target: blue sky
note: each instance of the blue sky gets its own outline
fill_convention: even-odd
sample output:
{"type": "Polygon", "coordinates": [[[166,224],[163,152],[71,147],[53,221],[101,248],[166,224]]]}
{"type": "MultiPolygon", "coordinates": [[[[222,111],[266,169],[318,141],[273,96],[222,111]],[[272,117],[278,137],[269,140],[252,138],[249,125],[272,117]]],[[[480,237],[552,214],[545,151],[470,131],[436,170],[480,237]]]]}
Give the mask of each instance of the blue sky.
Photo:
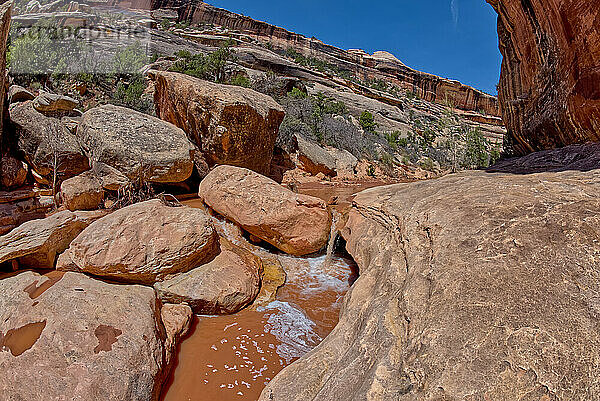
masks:
{"type": "Polygon", "coordinates": [[[496,13],[484,0],[373,0],[368,1],[344,0],[206,0],[210,4],[265,21],[308,36],[314,36],[322,41],[345,49],[360,48],[370,53],[377,50],[388,50],[410,67],[444,77],[456,79],[489,93],[495,94],[500,70],[501,56],[498,49],[496,26],[496,13]]]}

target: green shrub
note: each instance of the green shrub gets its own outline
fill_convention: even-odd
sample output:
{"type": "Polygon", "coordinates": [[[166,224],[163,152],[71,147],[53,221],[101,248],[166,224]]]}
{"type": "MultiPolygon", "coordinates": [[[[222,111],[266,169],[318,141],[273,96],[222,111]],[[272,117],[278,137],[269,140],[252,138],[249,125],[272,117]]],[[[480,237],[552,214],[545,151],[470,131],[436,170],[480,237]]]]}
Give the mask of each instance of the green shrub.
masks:
{"type": "Polygon", "coordinates": [[[144,96],[144,92],[147,86],[143,76],[139,75],[131,77],[127,82],[122,80],[118,82],[112,99],[112,103],[137,110],[148,114],[152,114],[154,105],[152,99],[144,96]]]}
{"type": "Polygon", "coordinates": [[[488,167],[489,164],[488,143],[486,139],[478,128],[468,130],[466,137],[466,141],[465,145],[464,158],[461,164],[466,168],[479,168],[488,167]]]}
{"type": "Polygon", "coordinates": [[[490,151],[490,158],[489,165],[492,165],[496,163],[501,157],[501,153],[498,146],[496,144],[490,151]]]}
{"type": "Polygon", "coordinates": [[[429,171],[434,171],[434,163],[432,159],[428,157],[424,159],[419,164],[422,169],[429,171]]]}
{"type": "Polygon", "coordinates": [[[161,19],[160,28],[164,30],[168,30],[171,25],[170,21],[166,18],[161,19]]]}
{"type": "Polygon", "coordinates": [[[363,111],[360,116],[359,119],[359,123],[362,128],[367,132],[374,133],[376,133],[377,125],[374,120],[374,116],[368,111],[363,111]]]}
{"type": "Polygon", "coordinates": [[[118,48],[113,59],[113,73],[119,76],[127,75],[138,72],[143,66],[147,64],[150,59],[142,49],[139,41],[134,44],[118,48]]]}
{"type": "Polygon", "coordinates": [[[390,133],[385,133],[385,137],[388,143],[393,149],[397,149],[399,145],[400,140],[406,138],[401,138],[401,132],[399,131],[394,131],[390,133]]]}
{"type": "Polygon", "coordinates": [[[22,83],[30,83],[34,81],[47,81],[51,76],[56,79],[64,76],[74,71],[82,71],[87,70],[90,56],[89,47],[81,37],[79,30],[65,31],[57,28],[55,21],[48,19],[43,19],[29,29],[23,29],[17,24],[11,25],[11,39],[7,52],[7,63],[12,75],[20,75],[23,79],[22,83]]]}
{"type": "Polygon", "coordinates": [[[187,51],[179,51],[176,55],[178,59],[169,70],[178,72],[214,82],[222,83],[226,83],[226,69],[227,63],[235,60],[235,56],[231,49],[232,41],[227,41],[221,45],[221,47],[207,56],[199,53],[193,55],[187,51]]]}
{"type": "Polygon", "coordinates": [[[371,177],[375,177],[375,166],[373,164],[369,164],[369,166],[367,168],[367,175],[371,177]]]}
{"type": "Polygon", "coordinates": [[[244,75],[240,74],[238,74],[231,79],[229,83],[231,85],[243,87],[248,88],[251,86],[251,82],[250,82],[249,78],[244,75]]]}
{"type": "Polygon", "coordinates": [[[305,99],[308,95],[304,92],[299,89],[294,87],[291,91],[287,93],[287,95],[289,98],[296,99],[305,99]]]}

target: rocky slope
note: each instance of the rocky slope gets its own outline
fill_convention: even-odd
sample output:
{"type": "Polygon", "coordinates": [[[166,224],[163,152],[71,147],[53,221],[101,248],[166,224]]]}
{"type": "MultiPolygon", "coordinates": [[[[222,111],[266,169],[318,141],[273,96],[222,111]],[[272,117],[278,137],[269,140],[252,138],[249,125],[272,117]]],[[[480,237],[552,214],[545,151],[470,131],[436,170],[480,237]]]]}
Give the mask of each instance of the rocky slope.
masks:
{"type": "Polygon", "coordinates": [[[597,280],[599,247],[600,171],[570,171],[521,175],[474,172],[457,174],[425,182],[395,185],[364,191],[356,197],[343,235],[347,241],[347,248],[360,266],[360,276],[345,299],[338,326],[316,349],[282,371],[263,391],[261,400],[498,400],[517,399],[540,400],[590,400],[600,397],[598,316],[596,298],[600,288],[597,280]]]}
{"type": "Polygon", "coordinates": [[[521,153],[563,146],[568,144],[600,140],[599,128],[600,110],[600,68],[598,62],[600,55],[600,7],[596,1],[583,0],[529,1],[511,0],[507,1],[487,0],[498,12],[498,32],[501,51],[504,57],[499,87],[499,97],[504,121],[515,143],[516,150],[521,153]]]}

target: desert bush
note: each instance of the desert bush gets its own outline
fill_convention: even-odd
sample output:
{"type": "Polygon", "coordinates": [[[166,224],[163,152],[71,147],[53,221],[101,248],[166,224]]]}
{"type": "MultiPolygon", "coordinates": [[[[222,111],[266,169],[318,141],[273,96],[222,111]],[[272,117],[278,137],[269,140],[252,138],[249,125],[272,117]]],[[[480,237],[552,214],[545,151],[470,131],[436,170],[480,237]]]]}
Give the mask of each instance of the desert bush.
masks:
{"type": "Polygon", "coordinates": [[[295,145],[295,135],[300,135],[305,138],[315,141],[317,140],[310,126],[299,119],[290,115],[286,115],[283,120],[279,128],[279,132],[276,141],[276,146],[283,149],[288,152],[293,152],[295,145]]]}
{"type": "Polygon", "coordinates": [[[147,114],[152,114],[154,110],[154,104],[151,96],[145,96],[144,92],[147,87],[144,77],[138,74],[132,76],[126,80],[121,80],[118,82],[111,102],[118,105],[134,109],[147,114]]]}
{"type": "Polygon", "coordinates": [[[401,132],[399,131],[392,131],[394,132],[389,132],[384,134],[384,136],[388,142],[388,143],[392,148],[396,150],[398,147],[400,143],[400,141],[404,139],[403,144],[407,143],[406,142],[405,138],[401,138],[401,132]]]}
{"type": "Polygon", "coordinates": [[[461,162],[462,167],[467,169],[488,167],[489,165],[490,157],[488,149],[489,143],[478,128],[468,129],[466,134],[463,154],[463,158],[461,162]]]}
{"type": "Polygon", "coordinates": [[[17,24],[11,27],[11,38],[7,53],[7,63],[12,75],[17,77],[17,83],[26,84],[37,81],[46,84],[51,77],[58,78],[71,73],[87,70],[91,58],[94,54],[85,42],[77,29],[67,30],[60,30],[52,19],[45,19],[40,21],[31,28],[22,28],[17,24]]]}
{"type": "Polygon", "coordinates": [[[230,82],[228,83],[231,85],[243,87],[248,88],[252,85],[249,78],[242,74],[238,74],[231,78],[230,82]]]}
{"type": "Polygon", "coordinates": [[[293,99],[304,99],[309,96],[304,92],[297,88],[293,88],[287,95],[289,97],[293,99]]]}
{"type": "Polygon", "coordinates": [[[142,49],[139,41],[127,46],[119,47],[116,51],[113,58],[113,72],[116,76],[125,77],[138,72],[143,66],[147,64],[150,59],[142,49]]]}
{"type": "Polygon", "coordinates": [[[367,132],[375,133],[377,129],[377,125],[374,120],[374,116],[370,112],[365,110],[361,114],[359,118],[359,123],[362,128],[367,132]]]}
{"type": "Polygon", "coordinates": [[[214,82],[223,83],[227,82],[226,69],[227,64],[235,60],[235,55],[231,48],[232,42],[226,41],[215,51],[208,55],[200,54],[192,54],[187,51],[181,51],[175,54],[179,58],[169,70],[178,72],[214,82]]]}

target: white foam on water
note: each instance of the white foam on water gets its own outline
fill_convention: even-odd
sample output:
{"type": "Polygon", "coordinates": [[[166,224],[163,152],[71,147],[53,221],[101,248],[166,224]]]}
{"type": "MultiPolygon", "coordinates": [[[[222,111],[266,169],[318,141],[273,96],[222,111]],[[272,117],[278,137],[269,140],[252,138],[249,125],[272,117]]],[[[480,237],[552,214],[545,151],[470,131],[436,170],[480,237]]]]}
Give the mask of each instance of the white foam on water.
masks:
{"type": "Polygon", "coordinates": [[[289,363],[292,359],[298,358],[305,354],[315,347],[322,339],[315,331],[316,324],[305,315],[303,311],[286,302],[278,301],[273,301],[261,310],[274,312],[269,314],[265,329],[275,336],[281,343],[277,347],[277,354],[289,363]]]}
{"type": "Polygon", "coordinates": [[[340,294],[344,294],[348,290],[350,285],[349,280],[352,273],[351,265],[343,258],[334,255],[330,257],[330,261],[327,268],[324,268],[327,255],[323,255],[318,257],[304,258],[297,258],[286,256],[281,256],[280,259],[287,274],[288,283],[301,283],[302,287],[301,292],[307,296],[316,295],[321,292],[326,292],[333,291],[340,294]]]}
{"type": "Polygon", "coordinates": [[[238,228],[231,222],[222,217],[215,216],[211,216],[215,228],[220,235],[224,237],[232,243],[236,245],[241,245],[243,240],[240,237],[238,228]]]}

